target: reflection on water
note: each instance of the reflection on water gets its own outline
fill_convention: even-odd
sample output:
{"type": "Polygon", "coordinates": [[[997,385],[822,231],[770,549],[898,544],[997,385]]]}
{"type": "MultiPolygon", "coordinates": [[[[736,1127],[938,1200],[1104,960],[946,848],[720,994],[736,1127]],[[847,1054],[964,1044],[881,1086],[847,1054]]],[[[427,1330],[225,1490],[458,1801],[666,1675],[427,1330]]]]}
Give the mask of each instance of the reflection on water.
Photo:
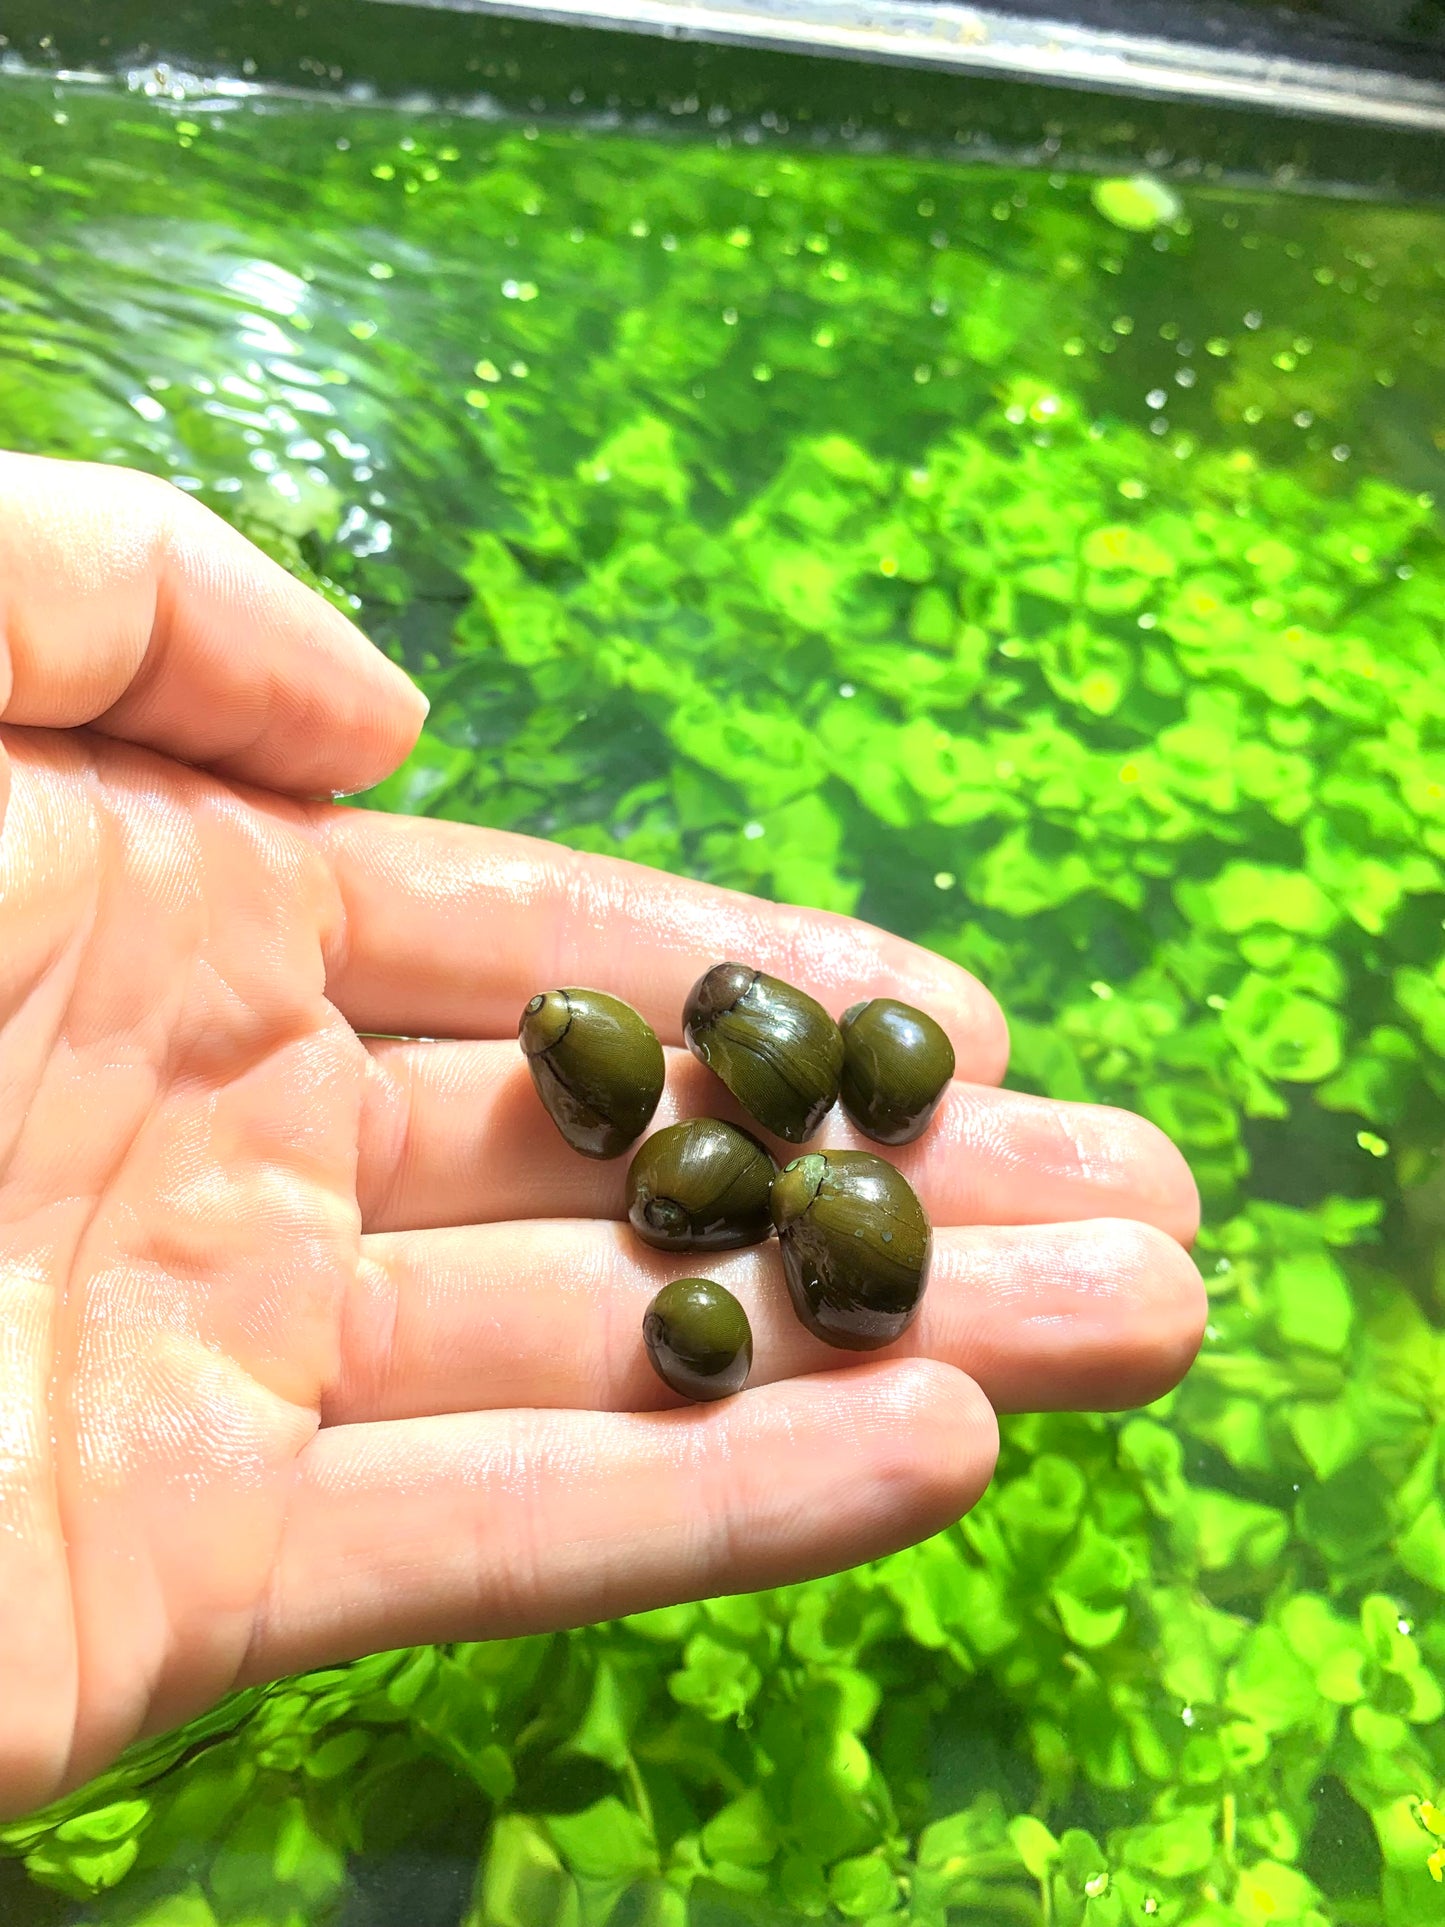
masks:
{"type": "Polygon", "coordinates": [[[1111,1923],[1422,1922],[1445,1917],[1430,1868],[1443,1781],[1445,1528],[1434,1439],[1445,1405],[1440,1313],[1445,735],[1439,668],[1445,568],[1432,494],[1445,472],[1445,219],[1437,212],[1074,176],[815,150],[772,127],[717,123],[686,139],[230,98],[166,103],[13,81],[4,96],[0,437],[14,445],[143,466],[173,478],[349,604],[428,681],[434,714],[418,757],[372,800],[541,831],[785,897],[856,909],[951,953],[993,981],[1015,1021],[1019,1081],[1143,1108],[1185,1143],[1207,1197],[1211,1336],[1185,1390],[1142,1419],[1012,1421],[997,1488],[965,1527],[868,1571],[761,1599],[710,1602],[562,1638],[387,1657],[278,1688],[131,1762],[54,1825],[10,1832],[31,1873],[0,1875],[9,1917],[159,1922],[658,1923],[823,1918],[1111,1923]]]}

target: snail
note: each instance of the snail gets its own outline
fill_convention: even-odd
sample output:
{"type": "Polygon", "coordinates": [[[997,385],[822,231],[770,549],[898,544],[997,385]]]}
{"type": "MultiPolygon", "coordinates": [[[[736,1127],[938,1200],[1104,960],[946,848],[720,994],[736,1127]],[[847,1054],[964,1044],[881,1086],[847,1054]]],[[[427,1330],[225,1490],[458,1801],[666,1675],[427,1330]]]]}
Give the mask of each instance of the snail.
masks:
{"type": "Polygon", "coordinates": [[[740,1104],[761,1125],[789,1142],[800,1143],[811,1137],[838,1096],[844,1046],[836,1023],[814,999],[780,980],[743,964],[728,962],[713,966],[693,987],[684,1010],[684,1038],[692,1053],[713,1070],[740,1104]]]}
{"type": "Polygon", "coordinates": [[[664,1056],[655,1032],[630,1005],[602,991],[573,987],[539,993],[526,1004],[517,1032],[537,1093],[564,1138],[578,1153],[602,1160],[618,1156],[641,1135],[656,1110],[664,1083],[664,1056]]]}
{"type": "Polygon", "coordinates": [[[915,1140],[927,1128],[953,1075],[956,1060],[950,1040],[938,1023],[924,1012],[891,998],[879,998],[853,1005],[839,1020],[844,1049],[840,1096],[845,1113],[861,1132],[878,1142],[897,1146],[915,1140]]]}
{"type": "Polygon", "coordinates": [[[915,1193],[895,1167],[870,1152],[834,1151],[809,1153],[791,1161],[776,1178],[771,1193],[771,1214],[780,1239],[785,1274],[795,1313],[810,1332],[831,1345],[852,1350],[871,1350],[900,1337],[915,1315],[924,1292],[931,1253],[931,1229],[915,1193]]]}
{"type": "Polygon", "coordinates": [[[652,1300],[643,1319],[643,1337],[650,1361],[662,1381],[682,1397],[695,1401],[711,1401],[732,1395],[744,1387],[752,1364],[753,1342],[748,1318],[739,1301],[720,1284],[705,1278],[683,1278],[665,1285],[652,1300]]]}
{"type": "Polygon", "coordinates": [[[717,1119],[700,1118],[669,1126],[652,1135],[638,1150],[627,1173],[626,1203],[629,1222],[644,1242],[659,1249],[698,1250],[731,1248],[760,1242],[770,1235],[769,1193],[778,1167],[765,1147],[745,1129],[717,1119]]]}

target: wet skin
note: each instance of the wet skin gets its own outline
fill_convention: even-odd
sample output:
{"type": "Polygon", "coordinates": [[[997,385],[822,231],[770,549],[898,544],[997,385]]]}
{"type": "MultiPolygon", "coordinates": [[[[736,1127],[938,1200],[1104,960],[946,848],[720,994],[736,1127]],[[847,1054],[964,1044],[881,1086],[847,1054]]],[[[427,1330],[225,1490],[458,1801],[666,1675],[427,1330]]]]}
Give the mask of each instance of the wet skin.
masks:
{"type": "MultiPolygon", "coordinates": [[[[517,1635],[704,1595],[759,1589],[875,1557],[942,1527],[972,1504],[993,1470],[996,1405],[1115,1405],[1158,1397],[1188,1365],[1203,1326],[1202,1292],[1186,1252],[1198,1208],[1184,1163],[1154,1128],[1126,1114],[1000,1092],[1007,1029],[983,987],[946,961],[850,919],[770,905],[629,865],[456,823],[386,817],[314,800],[374,783],[408,753],[421,701],[348,624],[182,495],[142,477],[0,455],[0,809],[0,1812],[19,1812],[98,1771],[133,1737],[195,1714],[233,1686],[404,1643],[517,1635]],[[677,1049],[687,991],[718,956],[748,956],[831,1011],[882,995],[934,1013],[959,1048],[959,1070],[926,1137],[896,1154],[935,1223],[932,1282],[919,1315],[891,1351],[846,1367],[791,1317],[773,1245],[724,1254],[718,1270],[757,1330],[759,1372],[739,1397],[676,1410],[638,1342],[642,1315],[669,1270],[623,1223],[625,1166],[576,1156],[539,1104],[515,1037],[518,1013],[542,984],[604,983],[658,1031],[668,1070],[658,1121],[715,1108],[718,1083],[677,1049]]],[[[838,1113],[818,1141],[852,1148],[838,1113]]]]}

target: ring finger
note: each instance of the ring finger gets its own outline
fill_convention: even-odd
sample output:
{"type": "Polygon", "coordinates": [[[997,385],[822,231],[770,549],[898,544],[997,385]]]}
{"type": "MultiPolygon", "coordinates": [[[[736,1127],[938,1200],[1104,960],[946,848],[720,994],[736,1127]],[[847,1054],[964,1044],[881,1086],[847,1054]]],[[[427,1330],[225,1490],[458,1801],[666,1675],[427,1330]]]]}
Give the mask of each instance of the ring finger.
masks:
{"type": "MultiPolygon", "coordinates": [[[[330,1424],[511,1407],[641,1411],[678,1403],[651,1372],[640,1339],[647,1300],[667,1279],[701,1271],[725,1284],[742,1301],[754,1329],[756,1384],[858,1362],[810,1337],[790,1313],[777,1244],[692,1259],[648,1251],[617,1224],[539,1220],[369,1237],[344,1327],[340,1370],[323,1403],[330,1424]]],[[[997,1409],[1116,1409],[1149,1401],[1177,1380],[1196,1351],[1204,1324],[1204,1292],[1193,1262],[1167,1235],[1137,1222],[1102,1220],[1037,1228],[936,1231],[932,1275],[920,1316],[886,1357],[917,1355],[959,1368],[976,1381],[997,1409]]]]}

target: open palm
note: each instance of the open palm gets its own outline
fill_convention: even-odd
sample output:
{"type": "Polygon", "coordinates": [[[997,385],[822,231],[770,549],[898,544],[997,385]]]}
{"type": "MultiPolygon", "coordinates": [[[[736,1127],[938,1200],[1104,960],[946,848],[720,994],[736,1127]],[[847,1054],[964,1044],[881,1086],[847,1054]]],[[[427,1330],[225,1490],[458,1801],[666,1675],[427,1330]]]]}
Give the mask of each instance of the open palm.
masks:
{"type": "MultiPolygon", "coordinates": [[[[96,1770],[137,1734],[191,1715],[234,1684],[414,1639],[517,1634],[705,1593],[765,1586],[874,1556],[944,1525],[974,1501],[993,1469],[996,1408],[1128,1405],[1166,1389],[1198,1344],[1203,1297],[1186,1254],[1197,1208],[1187,1169],[1153,1127],[1121,1113],[1001,1093],[1006,1027],[987,993],[943,960],[848,919],[781,908],[519,838],[296,801],[375,780],[407,752],[421,716],[415,692],[340,619],[186,500],[140,478],[4,457],[0,463],[0,715],[10,783],[0,858],[0,1809],[23,1809],[96,1770]],[[514,1041],[519,1009],[536,988],[590,982],[633,1001],[675,1048],[684,993],[703,967],[740,957],[807,987],[832,1010],[886,992],[930,1008],[953,1035],[961,1073],[926,1139],[895,1154],[936,1224],[934,1275],[922,1313],[901,1344],[860,1364],[811,1340],[790,1316],[775,1248],[728,1254],[708,1264],[746,1303],[758,1343],[753,1388],[720,1406],[681,1409],[650,1373],[640,1342],[641,1310],[661,1281],[691,1268],[643,1249],[620,1223],[625,1160],[598,1166],[569,1152],[538,1105],[514,1041]]],[[[703,1111],[736,1116],[719,1084],[673,1047],[659,1123],[703,1111]]]]}

